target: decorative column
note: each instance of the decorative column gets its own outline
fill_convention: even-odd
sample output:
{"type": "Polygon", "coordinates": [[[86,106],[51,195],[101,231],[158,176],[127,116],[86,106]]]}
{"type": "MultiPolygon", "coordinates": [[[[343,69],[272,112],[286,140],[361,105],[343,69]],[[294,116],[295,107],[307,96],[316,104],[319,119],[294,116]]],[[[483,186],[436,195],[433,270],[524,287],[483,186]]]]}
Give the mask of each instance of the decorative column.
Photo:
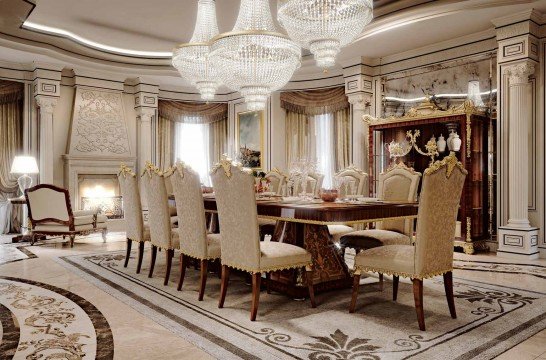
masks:
{"type": "Polygon", "coordinates": [[[538,228],[530,226],[528,210],[529,192],[528,186],[529,182],[529,129],[532,119],[532,109],[533,105],[531,87],[529,76],[533,75],[535,71],[534,61],[525,61],[504,67],[504,74],[508,75],[509,83],[508,120],[509,124],[508,143],[508,182],[509,186],[508,191],[509,208],[508,213],[508,224],[499,228],[499,241],[498,256],[538,258],[538,228]]]}
{"type": "Polygon", "coordinates": [[[35,97],[39,110],[39,173],[40,183],[45,183],[52,184],[54,179],[54,143],[53,118],[54,110],[58,102],[58,97],[54,97],[39,95],[35,97]]]}
{"type": "Polygon", "coordinates": [[[372,98],[372,94],[363,93],[355,94],[348,95],[348,99],[352,106],[352,164],[366,172],[368,172],[369,166],[368,149],[369,151],[368,130],[369,132],[367,123],[363,121],[363,116],[369,113],[370,105],[372,98]]]}
{"type": "Polygon", "coordinates": [[[138,142],[138,172],[140,173],[144,170],[146,162],[154,162],[153,155],[153,143],[152,120],[155,115],[155,110],[147,108],[140,108],[137,112],[137,116],[139,117],[138,142]]]}

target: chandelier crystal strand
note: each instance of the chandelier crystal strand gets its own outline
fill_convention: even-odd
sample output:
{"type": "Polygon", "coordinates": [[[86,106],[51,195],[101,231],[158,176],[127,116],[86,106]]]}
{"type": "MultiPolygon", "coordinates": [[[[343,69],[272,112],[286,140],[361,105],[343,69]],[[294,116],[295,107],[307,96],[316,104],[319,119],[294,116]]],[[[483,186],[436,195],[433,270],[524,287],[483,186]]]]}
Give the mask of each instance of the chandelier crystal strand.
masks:
{"type": "Polygon", "coordinates": [[[227,87],[240,92],[251,111],[264,109],[271,93],[283,87],[290,79],[296,69],[300,67],[301,61],[301,48],[284,34],[278,32],[274,24],[268,0],[241,0],[240,11],[233,31],[221,34],[212,41],[210,58],[214,67],[217,69],[221,80],[227,87]]]}
{"type": "Polygon", "coordinates": [[[372,0],[278,0],[278,20],[285,29],[290,37],[304,48],[308,49],[313,53],[318,66],[325,69],[335,65],[336,58],[341,48],[352,42],[363,30],[365,25],[371,22],[373,15],[373,5],[372,0]]]}
{"type": "Polygon", "coordinates": [[[197,17],[195,29],[192,37],[189,43],[182,44],[173,50],[173,57],[172,62],[174,67],[179,71],[180,75],[186,79],[199,90],[202,99],[206,101],[213,100],[220,83],[216,69],[212,65],[209,58],[210,52],[210,42],[213,37],[217,36],[219,32],[217,23],[215,1],[213,0],[199,0],[197,17]]]}

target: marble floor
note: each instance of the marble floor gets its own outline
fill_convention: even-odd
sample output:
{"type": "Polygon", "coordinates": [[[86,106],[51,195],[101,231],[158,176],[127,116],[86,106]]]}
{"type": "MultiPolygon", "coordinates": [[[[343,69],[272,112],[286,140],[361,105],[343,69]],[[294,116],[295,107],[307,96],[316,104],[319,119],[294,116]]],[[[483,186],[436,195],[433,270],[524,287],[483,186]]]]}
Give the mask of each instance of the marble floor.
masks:
{"type": "MultiPolygon", "coordinates": [[[[77,358],[93,358],[88,356],[83,356],[80,350],[83,343],[89,349],[93,349],[96,358],[108,359],[112,357],[110,350],[113,338],[114,359],[208,359],[213,358],[195,346],[124,303],[100,289],[84,278],[70,271],[56,260],[60,256],[74,255],[124,249],[125,245],[122,234],[110,234],[107,242],[103,243],[99,235],[78,239],[74,248],[70,248],[59,239],[37,246],[29,247],[24,244],[11,244],[9,236],[0,236],[0,296],[3,289],[10,289],[11,293],[4,292],[4,296],[17,296],[32,305],[30,291],[35,291],[31,281],[19,290],[8,284],[14,278],[31,280],[36,283],[49,286],[41,296],[60,297],[65,296],[68,300],[58,299],[59,305],[71,310],[60,329],[67,335],[62,338],[71,340],[70,346],[65,343],[56,345],[70,352],[77,358]],[[88,336],[90,326],[94,326],[97,333],[96,342],[88,336]],[[101,318],[106,318],[109,329],[98,330],[105,325],[101,318]]],[[[546,359],[546,329],[538,333],[499,356],[498,359],[546,359]]],[[[507,275],[501,271],[465,271],[483,282],[492,281],[509,284],[518,283],[529,283],[537,290],[546,291],[546,279],[525,273],[507,275]]],[[[491,254],[483,254],[471,256],[456,254],[457,259],[478,262],[510,263],[514,261],[500,259],[491,254]]],[[[34,325],[44,337],[55,331],[36,320],[34,325]]],[[[48,355],[40,352],[39,343],[30,340],[25,348],[28,352],[34,349],[35,354],[48,355]]],[[[546,258],[526,263],[545,266],[546,258]]],[[[28,311],[33,308],[28,303],[26,307],[17,307],[17,311],[28,311]]],[[[0,343],[0,359],[12,358],[1,353],[4,345],[0,343]]],[[[24,335],[23,324],[19,323],[22,342],[24,335]]],[[[26,358],[22,354],[16,353],[14,358],[26,358]]],[[[0,322],[4,325],[5,320],[0,315],[0,322]]],[[[457,272],[466,270],[455,270],[455,277],[457,272]]],[[[0,339],[3,332],[0,327],[0,339]]],[[[29,313],[29,317],[35,316],[29,313]]]]}

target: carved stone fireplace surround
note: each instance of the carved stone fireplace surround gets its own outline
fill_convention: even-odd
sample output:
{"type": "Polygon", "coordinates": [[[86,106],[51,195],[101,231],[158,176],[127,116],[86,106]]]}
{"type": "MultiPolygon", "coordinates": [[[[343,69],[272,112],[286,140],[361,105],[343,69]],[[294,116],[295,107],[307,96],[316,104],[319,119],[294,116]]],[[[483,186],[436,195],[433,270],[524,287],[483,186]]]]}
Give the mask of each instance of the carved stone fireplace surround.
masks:
{"type": "Polygon", "coordinates": [[[116,175],[119,173],[120,165],[122,163],[135,170],[136,157],[118,156],[109,155],[105,156],[66,155],[65,155],[62,155],[65,163],[64,170],[64,182],[69,191],[73,209],[79,209],[80,205],[80,198],[78,182],[78,175],[85,175],[94,174],[99,175],[116,175]]]}

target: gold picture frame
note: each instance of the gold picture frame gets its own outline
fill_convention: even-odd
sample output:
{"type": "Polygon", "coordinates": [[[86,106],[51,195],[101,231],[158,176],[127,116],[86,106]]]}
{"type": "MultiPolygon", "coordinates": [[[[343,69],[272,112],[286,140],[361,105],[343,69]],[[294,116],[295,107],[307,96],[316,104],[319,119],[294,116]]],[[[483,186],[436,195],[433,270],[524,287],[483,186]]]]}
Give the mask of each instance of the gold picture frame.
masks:
{"type": "Polygon", "coordinates": [[[258,111],[247,111],[237,113],[236,130],[236,141],[237,157],[243,164],[243,166],[258,170],[264,168],[264,110],[258,111]]]}

